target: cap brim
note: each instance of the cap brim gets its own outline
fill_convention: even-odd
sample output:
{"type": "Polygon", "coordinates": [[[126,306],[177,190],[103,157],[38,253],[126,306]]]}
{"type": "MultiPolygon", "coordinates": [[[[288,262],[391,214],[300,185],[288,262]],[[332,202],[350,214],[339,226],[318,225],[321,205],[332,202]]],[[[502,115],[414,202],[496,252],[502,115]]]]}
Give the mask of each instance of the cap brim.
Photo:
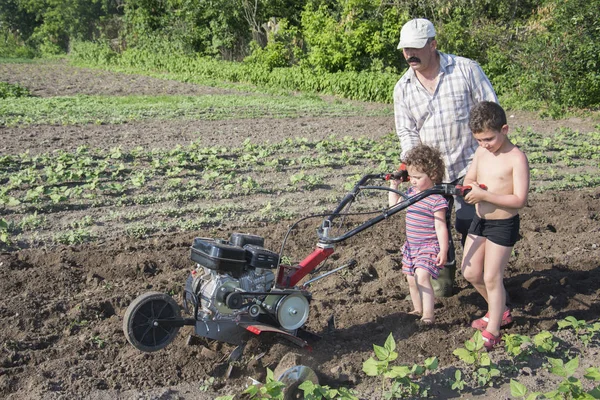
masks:
{"type": "Polygon", "coordinates": [[[397,47],[398,49],[409,48],[417,48],[419,49],[423,48],[427,44],[428,38],[424,38],[426,39],[421,39],[408,41],[408,40],[404,41],[401,39],[397,47]]]}

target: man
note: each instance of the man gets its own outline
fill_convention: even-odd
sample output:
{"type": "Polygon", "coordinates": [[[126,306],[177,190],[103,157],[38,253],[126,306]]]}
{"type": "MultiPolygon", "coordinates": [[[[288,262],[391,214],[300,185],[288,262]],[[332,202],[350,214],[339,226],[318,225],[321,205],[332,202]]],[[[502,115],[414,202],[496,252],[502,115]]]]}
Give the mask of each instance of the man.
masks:
{"type": "MultiPolygon", "coordinates": [[[[472,106],[482,101],[492,101],[497,103],[497,97],[489,80],[479,65],[475,61],[462,57],[443,53],[437,50],[436,32],[432,23],[426,19],[413,19],[402,26],[400,41],[398,45],[410,67],[394,87],[394,108],[396,129],[402,149],[401,158],[417,144],[422,143],[438,148],[441,152],[446,168],[444,182],[460,183],[464,178],[478,145],[469,128],[469,114],[472,106]]],[[[447,263],[434,285],[436,297],[451,297],[455,277],[456,265],[454,257],[454,247],[451,242],[447,263]]],[[[473,206],[466,203],[462,197],[458,196],[454,200],[456,216],[455,229],[462,235],[461,242],[463,246],[475,211],[473,206]]]]}

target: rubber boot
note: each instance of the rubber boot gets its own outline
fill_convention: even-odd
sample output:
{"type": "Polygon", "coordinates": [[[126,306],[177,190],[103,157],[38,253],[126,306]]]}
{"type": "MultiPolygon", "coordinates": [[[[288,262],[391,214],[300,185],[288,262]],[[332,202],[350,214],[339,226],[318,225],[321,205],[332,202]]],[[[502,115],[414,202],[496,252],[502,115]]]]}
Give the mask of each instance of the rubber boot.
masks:
{"type": "Polygon", "coordinates": [[[449,206],[446,216],[446,223],[448,231],[448,252],[447,261],[443,268],[441,269],[437,280],[433,279],[431,281],[435,297],[452,297],[456,273],[456,263],[454,241],[453,243],[451,228],[451,212],[453,205],[453,197],[448,195],[447,199],[449,206]]]}
{"type": "Polygon", "coordinates": [[[452,264],[446,263],[443,269],[441,269],[437,280],[432,279],[431,281],[434,294],[436,298],[441,297],[450,297],[453,295],[453,291],[455,279],[456,269],[456,265],[455,260],[452,264]]]}
{"type": "Polygon", "coordinates": [[[431,281],[435,297],[452,297],[456,273],[456,266],[455,251],[452,239],[449,236],[449,241],[448,260],[442,269],[441,269],[437,280],[433,279],[431,281]]]}

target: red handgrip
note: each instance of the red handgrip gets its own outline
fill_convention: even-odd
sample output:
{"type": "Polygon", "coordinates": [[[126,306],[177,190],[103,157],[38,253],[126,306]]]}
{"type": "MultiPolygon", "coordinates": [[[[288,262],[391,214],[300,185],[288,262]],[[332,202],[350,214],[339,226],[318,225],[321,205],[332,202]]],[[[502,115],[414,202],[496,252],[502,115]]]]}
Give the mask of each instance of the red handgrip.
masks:
{"type": "MultiPolygon", "coordinates": [[[[460,195],[465,196],[472,188],[472,186],[470,185],[461,186],[463,185],[457,185],[456,187],[457,191],[460,195]]],[[[481,189],[486,190],[487,190],[487,186],[484,184],[480,184],[478,185],[481,189]]]]}
{"type": "Polygon", "coordinates": [[[393,173],[390,174],[386,174],[385,179],[386,180],[392,180],[390,179],[398,180],[402,182],[408,182],[410,179],[409,174],[408,176],[407,168],[405,163],[401,163],[398,169],[398,170],[393,173]]]}

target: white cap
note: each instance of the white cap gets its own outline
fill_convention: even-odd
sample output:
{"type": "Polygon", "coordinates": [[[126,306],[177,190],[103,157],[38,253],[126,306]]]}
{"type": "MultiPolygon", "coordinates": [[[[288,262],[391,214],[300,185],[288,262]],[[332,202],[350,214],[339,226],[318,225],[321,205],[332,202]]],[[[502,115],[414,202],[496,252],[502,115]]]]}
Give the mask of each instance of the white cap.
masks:
{"type": "Polygon", "coordinates": [[[432,23],[426,19],[419,18],[411,20],[404,25],[401,30],[400,40],[398,45],[398,49],[407,48],[423,48],[426,44],[428,39],[436,36],[436,32],[432,23]]]}

